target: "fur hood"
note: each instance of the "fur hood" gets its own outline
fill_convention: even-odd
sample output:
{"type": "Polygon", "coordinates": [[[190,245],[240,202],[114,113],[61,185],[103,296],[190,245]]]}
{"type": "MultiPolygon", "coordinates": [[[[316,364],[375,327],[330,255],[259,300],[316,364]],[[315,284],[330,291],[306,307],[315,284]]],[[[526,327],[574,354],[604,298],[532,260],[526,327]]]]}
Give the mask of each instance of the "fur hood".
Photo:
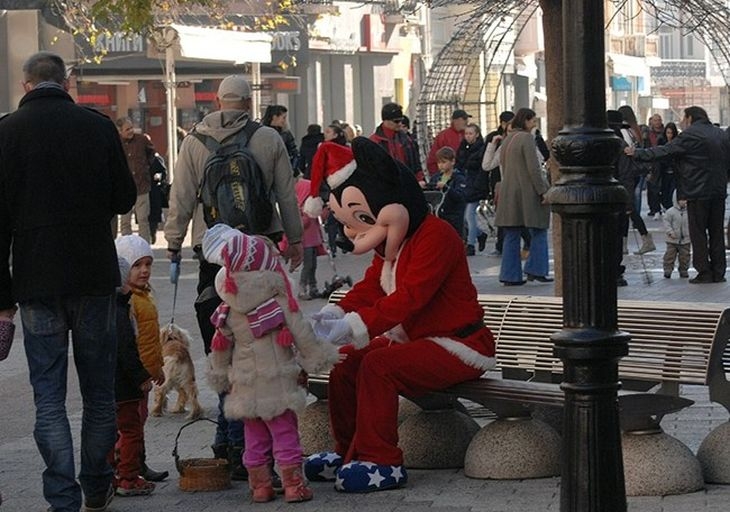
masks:
{"type": "Polygon", "coordinates": [[[215,287],[220,298],[234,310],[241,313],[248,313],[269,299],[279,297],[286,303],[287,299],[286,288],[284,281],[285,277],[277,272],[265,270],[232,272],[231,274],[240,292],[234,294],[225,290],[226,269],[222,268],[215,277],[215,287]]]}

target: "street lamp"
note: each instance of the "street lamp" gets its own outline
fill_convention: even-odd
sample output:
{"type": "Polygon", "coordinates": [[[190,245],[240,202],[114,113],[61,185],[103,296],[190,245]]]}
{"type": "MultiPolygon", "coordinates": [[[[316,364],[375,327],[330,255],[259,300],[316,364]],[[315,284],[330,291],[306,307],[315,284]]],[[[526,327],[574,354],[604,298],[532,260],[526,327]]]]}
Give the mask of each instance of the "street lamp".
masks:
{"type": "Polygon", "coordinates": [[[617,299],[617,266],[619,217],[625,214],[626,192],[613,177],[613,162],[620,149],[620,140],[607,127],[605,110],[604,9],[602,0],[564,0],[562,5],[564,61],[564,128],[553,141],[553,150],[560,165],[561,177],[547,195],[561,225],[562,249],[563,329],[554,335],[555,353],[564,363],[564,379],[561,386],[565,394],[561,495],[561,512],[625,512],[626,504],[617,395],[618,387],[618,360],[628,352],[629,335],[618,330],[617,299]]]}

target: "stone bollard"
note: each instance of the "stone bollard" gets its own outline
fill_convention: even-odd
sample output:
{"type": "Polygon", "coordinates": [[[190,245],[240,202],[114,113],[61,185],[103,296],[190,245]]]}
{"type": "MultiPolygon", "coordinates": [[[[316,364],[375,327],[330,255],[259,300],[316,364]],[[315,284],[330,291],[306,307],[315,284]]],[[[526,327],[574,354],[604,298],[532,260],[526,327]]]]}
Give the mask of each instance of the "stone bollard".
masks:
{"type": "Polygon", "coordinates": [[[408,468],[421,469],[438,469],[459,468],[463,467],[466,450],[475,434],[479,431],[479,425],[469,416],[455,409],[444,409],[440,410],[423,410],[407,417],[398,428],[399,446],[403,451],[404,463],[408,468]]]}
{"type": "Polygon", "coordinates": [[[305,456],[315,453],[334,451],[335,443],[330,431],[329,418],[328,400],[324,399],[319,399],[314,402],[307,405],[298,418],[300,438],[301,445],[305,456]]]}
{"type": "Polygon", "coordinates": [[[730,421],[716,427],[703,441],[698,451],[697,457],[701,465],[704,478],[707,483],[730,484],[730,421]]]}
{"type": "Polygon", "coordinates": [[[550,477],[560,475],[560,456],[561,438],[554,429],[542,421],[528,417],[500,418],[483,427],[474,437],[466,452],[464,467],[464,472],[467,477],[482,479],[517,479],[550,477]]]}
{"type": "Polygon", "coordinates": [[[700,463],[688,447],[676,439],[660,431],[650,432],[624,432],[622,436],[623,458],[626,492],[627,496],[659,496],[689,493],[703,489],[704,485],[700,463]]]}

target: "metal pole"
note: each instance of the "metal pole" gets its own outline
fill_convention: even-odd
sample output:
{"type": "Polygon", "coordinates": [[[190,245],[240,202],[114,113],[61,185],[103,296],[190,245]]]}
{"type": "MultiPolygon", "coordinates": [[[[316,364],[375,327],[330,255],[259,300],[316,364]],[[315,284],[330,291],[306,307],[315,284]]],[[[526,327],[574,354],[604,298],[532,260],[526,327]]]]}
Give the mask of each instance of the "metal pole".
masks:
{"type": "Polygon", "coordinates": [[[619,216],[625,214],[626,192],[613,177],[613,163],[620,148],[620,140],[605,126],[604,12],[602,0],[563,0],[564,86],[564,127],[552,145],[560,166],[561,178],[550,191],[548,197],[562,229],[562,281],[564,314],[562,330],[554,335],[555,353],[564,363],[564,379],[561,386],[565,394],[561,495],[561,512],[625,512],[626,504],[617,396],[618,384],[618,360],[628,352],[628,335],[618,330],[616,281],[618,276],[617,257],[620,246],[617,232],[619,216]]]}
{"type": "Polygon", "coordinates": [[[174,51],[174,47],[170,43],[165,50],[165,78],[167,123],[168,155],[168,179],[172,182],[177,153],[177,128],[176,105],[176,77],[174,51]]]}
{"type": "Polygon", "coordinates": [[[259,118],[261,114],[261,91],[262,83],[260,63],[256,62],[251,62],[251,75],[253,88],[252,93],[252,100],[251,115],[253,119],[259,118]]]}

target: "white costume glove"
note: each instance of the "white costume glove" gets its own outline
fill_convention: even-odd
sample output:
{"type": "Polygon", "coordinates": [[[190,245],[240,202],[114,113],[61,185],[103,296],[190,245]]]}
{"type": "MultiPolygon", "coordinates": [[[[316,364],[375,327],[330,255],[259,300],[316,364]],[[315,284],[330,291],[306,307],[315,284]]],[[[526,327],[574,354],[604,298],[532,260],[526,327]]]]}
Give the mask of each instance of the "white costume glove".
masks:
{"type": "Polygon", "coordinates": [[[324,339],[329,331],[329,330],[322,326],[321,323],[324,320],[334,320],[344,318],[344,313],[339,307],[327,304],[318,312],[311,315],[310,318],[312,321],[313,329],[317,337],[324,339]]]}
{"type": "Polygon", "coordinates": [[[314,330],[317,337],[322,339],[327,342],[336,345],[345,345],[353,341],[353,334],[352,329],[349,323],[346,319],[321,319],[315,323],[314,330]]]}
{"type": "Polygon", "coordinates": [[[316,323],[320,322],[323,320],[333,320],[337,319],[342,318],[342,315],[338,315],[335,311],[321,311],[313,314],[309,317],[316,323]]]}

